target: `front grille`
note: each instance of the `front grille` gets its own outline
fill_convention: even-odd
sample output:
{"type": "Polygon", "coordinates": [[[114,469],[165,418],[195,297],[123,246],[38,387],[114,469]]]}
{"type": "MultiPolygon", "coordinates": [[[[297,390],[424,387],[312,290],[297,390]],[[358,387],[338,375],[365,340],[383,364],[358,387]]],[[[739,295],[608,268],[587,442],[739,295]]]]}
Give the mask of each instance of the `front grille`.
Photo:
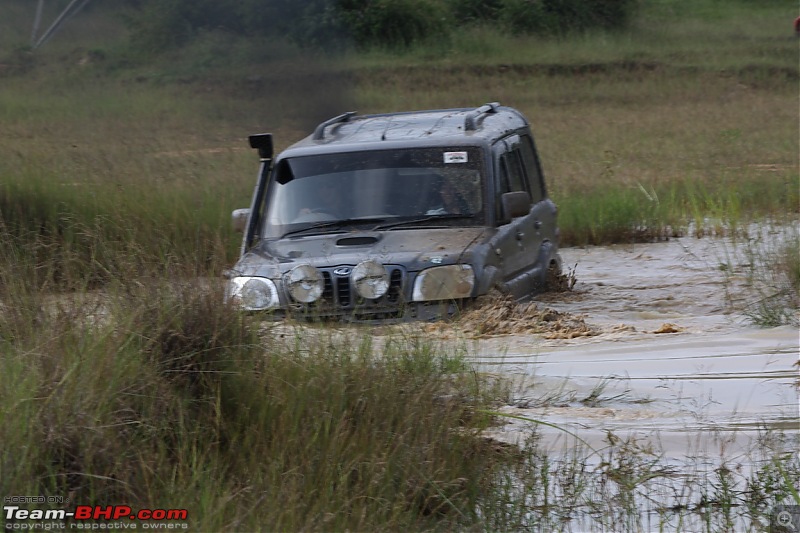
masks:
{"type": "Polygon", "coordinates": [[[395,304],[401,301],[403,293],[403,271],[399,269],[390,270],[390,285],[385,297],[390,303],[395,304]]]}
{"type": "Polygon", "coordinates": [[[359,296],[351,285],[350,274],[353,267],[349,265],[337,265],[339,266],[320,269],[324,280],[324,289],[319,304],[322,310],[332,311],[338,314],[342,312],[354,312],[359,314],[390,313],[401,312],[403,301],[403,291],[406,273],[401,267],[389,265],[385,266],[389,274],[389,289],[384,296],[376,300],[366,300],[359,296]],[[335,273],[347,268],[347,274],[335,273]]]}
{"type": "Polygon", "coordinates": [[[350,277],[345,277],[335,276],[336,286],[336,298],[338,307],[349,308],[352,300],[351,296],[350,277]]]}

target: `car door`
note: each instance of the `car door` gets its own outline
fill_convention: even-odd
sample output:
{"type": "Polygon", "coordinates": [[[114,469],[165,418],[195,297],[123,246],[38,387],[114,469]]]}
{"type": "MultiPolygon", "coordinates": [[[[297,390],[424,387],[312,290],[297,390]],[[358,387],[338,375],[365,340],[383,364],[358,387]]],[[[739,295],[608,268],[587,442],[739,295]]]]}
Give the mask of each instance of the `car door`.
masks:
{"type": "Polygon", "coordinates": [[[523,216],[510,219],[504,216],[500,199],[504,193],[522,191],[530,194],[519,150],[520,139],[517,134],[495,144],[495,208],[497,215],[497,240],[496,251],[499,257],[504,283],[508,291],[516,297],[522,297],[531,291],[534,281],[529,275],[536,262],[541,241],[538,237],[533,211],[523,216]]]}
{"type": "MultiPolygon", "coordinates": [[[[520,251],[522,256],[517,259],[520,266],[520,272],[533,274],[537,267],[542,241],[542,208],[539,204],[542,198],[541,190],[538,189],[529,181],[522,150],[523,141],[519,135],[512,135],[506,139],[507,151],[504,157],[508,168],[509,178],[512,190],[528,192],[531,208],[527,215],[519,217],[513,221],[516,237],[521,244],[520,251]]],[[[524,289],[528,292],[534,287],[524,289]]]]}
{"type": "MultiPolygon", "coordinates": [[[[531,246],[536,246],[538,251],[550,241],[557,248],[557,209],[555,204],[548,198],[540,163],[532,137],[528,134],[520,135],[519,153],[532,203],[531,216],[531,221],[533,229],[531,246]]],[[[537,261],[548,261],[549,257],[537,257],[537,261]]],[[[541,268],[547,268],[548,264],[543,264],[541,268]]]]}

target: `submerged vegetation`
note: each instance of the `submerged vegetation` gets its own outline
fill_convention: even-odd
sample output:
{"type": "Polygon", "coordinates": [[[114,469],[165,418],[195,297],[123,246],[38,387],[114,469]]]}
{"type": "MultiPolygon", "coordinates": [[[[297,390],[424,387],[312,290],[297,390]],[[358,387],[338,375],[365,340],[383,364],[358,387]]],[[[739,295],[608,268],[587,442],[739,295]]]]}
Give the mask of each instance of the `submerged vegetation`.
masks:
{"type": "Polygon", "coordinates": [[[773,235],[759,235],[749,236],[739,247],[744,257],[742,269],[747,281],[747,299],[743,312],[754,324],[764,327],[772,327],[788,324],[800,327],[800,234],[797,227],[779,228],[773,235]]]}
{"type": "MultiPolygon", "coordinates": [[[[758,529],[774,504],[793,502],[800,479],[798,456],[785,453],[772,433],[753,451],[752,470],[718,469],[716,478],[683,476],[681,486],[656,449],[610,436],[607,448],[555,454],[538,446],[534,431],[526,448],[504,446],[482,437],[497,404],[507,400],[505,386],[472,371],[461,353],[415,336],[397,336],[378,342],[367,333],[266,326],[228,312],[214,281],[235,257],[240,243],[229,228],[230,210],[247,205],[255,177],[257,157],[244,146],[247,134],[270,130],[281,148],[305,135],[316,122],[353,108],[367,112],[477,105],[497,99],[530,115],[561,222],[563,245],[659,240],[680,234],[735,233],[754,220],[796,225],[800,203],[797,143],[797,42],[790,30],[795,8],[790,2],[643,1],[622,29],[518,34],[487,23],[479,6],[496,6],[491,16],[502,22],[503,10],[527,1],[459,1],[469,26],[453,26],[444,39],[411,40],[395,48],[365,42],[355,53],[333,56],[265,36],[240,37],[219,26],[192,28],[192,38],[155,54],[129,43],[128,25],[114,16],[121,2],[96,3],[35,53],[28,48],[31,2],[7,1],[0,10],[0,328],[0,493],[65,496],[77,504],[189,509],[190,524],[202,530],[568,530],[570,521],[618,530],[639,530],[654,525],[673,530],[758,529]]],[[[797,235],[776,252],[753,254],[752,284],[766,308],[752,307],[754,319],[768,326],[798,315],[797,235]]]]}

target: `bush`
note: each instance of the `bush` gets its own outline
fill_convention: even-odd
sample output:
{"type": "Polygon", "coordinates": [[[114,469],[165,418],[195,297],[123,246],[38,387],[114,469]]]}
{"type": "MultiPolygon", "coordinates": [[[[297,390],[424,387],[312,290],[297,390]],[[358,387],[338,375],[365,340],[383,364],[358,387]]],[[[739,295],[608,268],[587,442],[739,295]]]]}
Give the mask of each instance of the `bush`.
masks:
{"type": "Polygon", "coordinates": [[[449,0],[448,7],[452,15],[453,20],[461,22],[474,22],[497,21],[502,4],[502,0],[449,0]]]}
{"type": "Polygon", "coordinates": [[[353,44],[358,47],[405,48],[415,43],[446,38],[458,23],[481,22],[499,25],[517,34],[562,34],[596,28],[605,29],[624,28],[630,21],[637,0],[308,0],[301,2],[278,0],[266,3],[255,0],[144,0],[136,5],[128,19],[134,44],[151,52],[182,45],[191,40],[202,30],[223,30],[235,35],[287,38],[303,47],[333,49],[353,44]]]}
{"type": "Polygon", "coordinates": [[[444,4],[427,0],[340,0],[338,6],[342,21],[358,46],[406,47],[413,43],[447,35],[450,29],[447,23],[448,12],[444,4]]]}
{"type": "Polygon", "coordinates": [[[234,34],[254,36],[285,37],[304,47],[330,48],[353,43],[359,46],[379,45],[389,47],[406,46],[447,32],[446,23],[448,11],[440,0],[311,0],[303,3],[280,0],[267,4],[255,1],[167,0],[149,0],[141,3],[128,18],[128,24],[132,31],[132,41],[136,46],[154,52],[186,43],[201,30],[223,29],[234,34]]]}
{"type": "Polygon", "coordinates": [[[499,12],[499,19],[502,25],[514,33],[521,34],[545,34],[558,35],[595,29],[617,30],[626,27],[632,19],[636,5],[636,0],[503,0],[499,12]]]}

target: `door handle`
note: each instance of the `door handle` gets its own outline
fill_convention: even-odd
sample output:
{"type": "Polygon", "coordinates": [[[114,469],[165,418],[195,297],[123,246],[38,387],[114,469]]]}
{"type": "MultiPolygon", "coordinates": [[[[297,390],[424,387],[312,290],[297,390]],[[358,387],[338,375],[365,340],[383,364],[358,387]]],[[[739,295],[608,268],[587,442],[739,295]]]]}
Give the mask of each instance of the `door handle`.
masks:
{"type": "Polygon", "coordinates": [[[523,232],[519,231],[516,234],[516,238],[519,242],[520,241],[525,237],[525,234],[523,232]]]}
{"type": "Polygon", "coordinates": [[[535,229],[538,230],[542,227],[542,222],[538,220],[534,221],[534,225],[533,223],[535,229]]]}

